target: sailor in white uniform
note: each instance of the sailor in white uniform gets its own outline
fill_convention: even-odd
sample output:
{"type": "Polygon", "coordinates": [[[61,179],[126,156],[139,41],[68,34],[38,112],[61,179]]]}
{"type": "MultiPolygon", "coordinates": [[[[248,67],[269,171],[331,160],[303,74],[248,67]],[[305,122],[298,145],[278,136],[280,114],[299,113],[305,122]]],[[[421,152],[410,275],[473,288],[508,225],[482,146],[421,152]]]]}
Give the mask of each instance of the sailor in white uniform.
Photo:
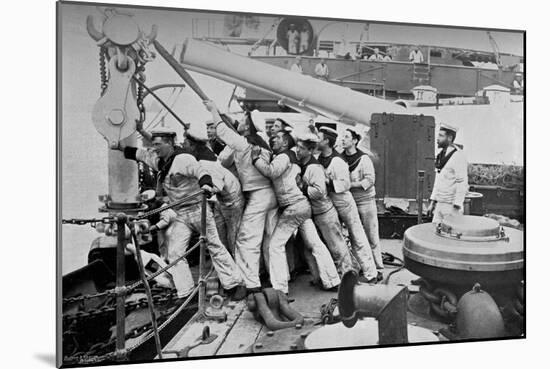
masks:
{"type": "Polygon", "coordinates": [[[299,33],[294,24],[290,24],[288,32],[287,30],[288,49],[288,53],[290,54],[294,54],[294,55],[298,53],[299,37],[299,33]]]}
{"type": "Polygon", "coordinates": [[[350,191],[354,199],[365,231],[368,238],[378,273],[377,279],[381,280],[383,275],[384,268],[380,243],[377,206],[375,196],[375,173],[374,166],[371,159],[368,154],[358,149],[357,146],[361,139],[361,135],[354,129],[348,128],[343,136],[343,146],[344,150],[343,157],[348,164],[350,172],[351,187],[350,191]]]}
{"type": "Polygon", "coordinates": [[[463,214],[464,206],[464,200],[469,187],[468,184],[467,161],[464,152],[457,146],[454,143],[458,129],[447,124],[441,124],[437,141],[437,145],[441,149],[436,158],[436,172],[435,181],[430,199],[430,204],[427,212],[434,215],[432,222],[436,223],[440,223],[446,216],[463,214]]]}
{"type": "Polygon", "coordinates": [[[266,161],[266,157],[261,155],[262,149],[258,146],[254,147],[251,158],[255,166],[262,174],[271,179],[280,209],[280,214],[269,245],[269,267],[271,283],[273,288],[288,294],[288,280],[289,274],[285,246],[290,237],[295,231],[299,230],[305,245],[315,261],[313,273],[315,277],[319,278],[323,288],[330,289],[339,285],[340,279],[330,254],[326,246],[321,240],[311,219],[311,206],[306,197],[298,186],[297,179],[301,172],[296,155],[291,149],[294,145],[294,140],[287,131],[281,131],[276,134],[273,141],[274,158],[266,161]]]}
{"type": "Polygon", "coordinates": [[[296,73],[303,74],[303,69],[301,63],[301,57],[299,56],[297,56],[294,63],[291,65],[290,70],[291,71],[296,73]]]}
{"type": "MultiPolygon", "coordinates": [[[[172,131],[163,130],[151,132],[153,149],[146,149],[122,146],[120,141],[110,148],[123,151],[125,158],[142,162],[159,172],[157,193],[164,192],[172,203],[187,197],[191,194],[201,190],[210,194],[214,193],[214,185],[209,174],[192,153],[187,152],[175,145],[176,132],[172,131]]],[[[222,286],[237,299],[244,299],[243,279],[233,259],[219,238],[212,212],[207,207],[206,224],[207,246],[222,286]]],[[[180,257],[186,250],[193,233],[199,233],[201,229],[201,210],[200,197],[194,197],[174,208],[177,216],[168,235],[168,243],[167,258],[171,262],[180,257]]],[[[182,298],[191,294],[194,288],[194,282],[187,261],[183,259],[171,268],[178,297],[182,298]]]]}
{"type": "Polygon", "coordinates": [[[350,192],[350,178],[349,167],[342,157],[333,149],[338,135],[337,131],[328,127],[320,127],[319,134],[320,141],[318,146],[321,151],[318,160],[324,168],[327,179],[327,184],[329,195],[337,211],[340,218],[347,228],[350,236],[352,247],[352,251],[360,266],[363,274],[362,279],[369,283],[377,281],[377,271],[368,240],[359,216],[356,204],[350,192]]]}
{"type": "Polygon", "coordinates": [[[325,172],[323,167],[313,155],[319,140],[317,135],[312,132],[298,136],[297,149],[297,158],[300,163],[302,176],[301,181],[302,190],[309,200],[312,208],[313,220],[325,241],[335,263],[339,274],[342,275],[346,272],[353,269],[352,258],[344,238],[341,224],[338,217],[338,214],[328,194],[325,172]]]}
{"type": "MultiPolygon", "coordinates": [[[[239,124],[236,132],[223,121],[214,102],[210,101],[204,101],[205,106],[211,113],[216,126],[217,137],[227,145],[224,151],[231,150],[231,160],[235,164],[246,202],[235,246],[235,257],[237,265],[243,276],[248,292],[258,292],[261,287],[259,275],[262,239],[263,239],[267,216],[270,211],[277,208],[277,202],[270,179],[265,177],[252,163],[251,154],[253,146],[262,146],[266,148],[262,153],[268,161],[270,156],[268,143],[258,135],[254,122],[248,113],[239,124]]],[[[280,266],[283,270],[286,266],[280,266]]]]}
{"type": "Polygon", "coordinates": [[[422,53],[416,45],[413,50],[410,52],[409,57],[409,61],[416,64],[425,62],[424,61],[424,57],[422,53]]]}
{"type": "Polygon", "coordinates": [[[236,239],[244,208],[244,197],[242,193],[240,183],[233,173],[221,165],[216,156],[207,145],[208,140],[207,127],[203,124],[199,122],[192,122],[185,134],[186,139],[184,143],[184,148],[194,153],[196,158],[199,162],[208,172],[211,176],[216,191],[216,197],[211,199],[214,215],[218,229],[219,236],[230,252],[233,257],[236,239]]]}

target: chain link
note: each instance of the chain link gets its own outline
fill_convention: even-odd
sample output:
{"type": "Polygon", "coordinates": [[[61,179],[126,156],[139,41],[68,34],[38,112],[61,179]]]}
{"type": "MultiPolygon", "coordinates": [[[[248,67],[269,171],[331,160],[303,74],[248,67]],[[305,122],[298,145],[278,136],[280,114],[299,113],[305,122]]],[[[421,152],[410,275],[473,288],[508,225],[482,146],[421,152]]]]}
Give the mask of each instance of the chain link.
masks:
{"type": "MultiPolygon", "coordinates": [[[[85,311],[79,311],[73,314],[67,314],[63,316],[63,323],[69,323],[75,321],[80,321],[89,318],[107,315],[116,311],[115,306],[103,306],[101,307],[92,309],[85,311]]],[[[158,289],[152,289],[156,293],[153,297],[153,303],[157,305],[161,305],[176,299],[177,292],[173,290],[158,293],[158,289]]],[[[141,307],[146,307],[148,303],[146,296],[134,301],[129,301],[125,303],[126,313],[127,314],[141,307]]],[[[63,303],[70,303],[79,300],[69,298],[63,303]]],[[[140,293],[139,289],[135,289],[134,293],[140,293]]],[[[86,296],[84,297],[88,298],[90,297],[86,296]]]]}
{"type": "Polygon", "coordinates": [[[103,95],[108,85],[108,80],[106,64],[106,58],[107,54],[105,46],[101,46],[99,49],[99,67],[101,83],[100,88],[101,86],[101,95],[103,95]]]}
{"type": "MultiPolygon", "coordinates": [[[[146,111],[143,103],[144,97],[144,88],[143,84],[137,83],[137,95],[136,97],[137,105],[140,115],[139,121],[142,123],[145,122],[146,116],[146,111]]],[[[137,68],[136,74],[138,79],[143,83],[144,83],[146,79],[145,74],[145,63],[140,63],[137,68]]]]}
{"type": "MultiPolygon", "coordinates": [[[[161,274],[165,272],[172,267],[178,263],[182,260],[194,250],[200,246],[200,241],[191,247],[187,249],[185,253],[165,266],[149,276],[146,281],[150,281],[161,274]]],[[[100,293],[66,298],[63,299],[63,304],[73,303],[83,301],[89,299],[112,295],[116,297],[117,293],[114,288],[100,293]]],[[[130,293],[142,284],[142,281],[138,281],[130,285],[124,286],[122,293],[130,293]]]]}
{"type": "Polygon", "coordinates": [[[99,218],[91,218],[86,219],[78,218],[62,219],[62,224],[82,225],[91,224],[92,224],[92,227],[95,227],[95,224],[99,223],[106,224],[112,224],[116,222],[115,218],[111,216],[107,217],[99,218]]]}
{"type": "MultiPolygon", "coordinates": [[[[100,342],[93,345],[85,352],[77,352],[64,358],[64,364],[89,364],[102,362],[117,359],[117,352],[115,351],[116,337],[112,337],[108,342],[100,342]],[[102,355],[98,354],[106,351],[112,351],[102,355]]],[[[126,349],[120,353],[124,357],[134,350],[150,338],[150,333],[144,336],[147,332],[151,331],[152,327],[151,321],[133,329],[129,332],[125,334],[125,340],[136,339],[143,336],[136,345],[126,349]]],[[[190,298],[187,298],[179,307],[175,308],[175,306],[166,310],[158,316],[157,320],[163,323],[163,327],[172,320],[168,317],[180,312],[184,308],[193,308],[197,305],[188,305],[190,298]]],[[[63,334],[68,335],[74,334],[74,332],[70,330],[63,334]]],[[[172,301],[180,300],[176,298],[172,301]]],[[[158,301],[163,300],[160,297],[158,301]]],[[[170,294],[175,294],[175,292],[170,294]]]]}

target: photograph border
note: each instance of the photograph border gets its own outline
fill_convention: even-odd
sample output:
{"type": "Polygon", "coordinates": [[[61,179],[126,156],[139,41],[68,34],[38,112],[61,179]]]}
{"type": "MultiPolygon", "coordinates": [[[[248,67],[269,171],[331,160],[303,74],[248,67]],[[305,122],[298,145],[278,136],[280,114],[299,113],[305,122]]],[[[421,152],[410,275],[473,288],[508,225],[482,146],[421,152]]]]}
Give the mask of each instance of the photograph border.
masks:
{"type": "MultiPolygon", "coordinates": [[[[298,16],[313,20],[351,22],[367,22],[375,24],[427,27],[463,30],[473,30],[511,32],[523,34],[524,81],[525,85],[523,107],[523,165],[525,182],[523,191],[526,200],[527,196],[527,151],[526,147],[527,133],[527,72],[528,68],[527,57],[527,30],[489,27],[458,26],[454,25],[409,22],[387,21],[365,19],[310,16],[303,14],[264,13],[211,9],[188,8],[167,6],[122,4],[105,2],[91,2],[58,0],[56,6],[56,128],[56,267],[56,366],[64,368],[91,367],[101,366],[175,362],[232,358],[281,355],[346,351],[370,349],[383,349],[391,347],[410,347],[440,345],[457,344],[472,342],[484,342],[518,340],[523,340],[527,338],[527,313],[524,322],[524,335],[520,337],[503,337],[484,339],[467,339],[455,341],[448,341],[367,346],[305,350],[298,350],[282,352],[253,353],[177,358],[142,360],[108,363],[100,363],[77,365],[63,365],[62,346],[62,229],[61,223],[62,213],[62,180],[63,176],[62,167],[63,156],[62,147],[62,131],[63,93],[61,88],[63,71],[62,58],[62,30],[61,6],[65,5],[96,6],[104,6],[131,9],[184,12],[199,12],[211,14],[224,14],[247,15],[271,17],[285,17],[298,16]]],[[[523,277],[526,282],[527,260],[527,201],[524,201],[523,209],[525,218],[523,234],[524,250],[524,264],[523,277]]],[[[527,289],[525,289],[525,301],[527,301],[527,289]]]]}

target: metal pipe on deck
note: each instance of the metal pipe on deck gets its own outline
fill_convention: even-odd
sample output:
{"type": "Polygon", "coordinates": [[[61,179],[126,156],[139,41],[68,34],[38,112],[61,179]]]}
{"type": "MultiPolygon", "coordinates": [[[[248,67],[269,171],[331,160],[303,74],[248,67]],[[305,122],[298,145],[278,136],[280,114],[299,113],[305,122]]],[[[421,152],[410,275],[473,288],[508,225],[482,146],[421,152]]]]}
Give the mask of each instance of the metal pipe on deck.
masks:
{"type": "Polygon", "coordinates": [[[204,313],[205,295],[205,289],[206,285],[205,281],[206,277],[204,276],[205,260],[205,255],[207,243],[206,229],[207,203],[207,199],[206,195],[203,195],[201,205],[201,224],[200,239],[201,245],[200,245],[199,268],[199,292],[198,313],[199,315],[204,313]]]}
{"type": "Polygon", "coordinates": [[[126,235],[126,224],[127,216],[123,213],[118,213],[116,216],[117,234],[117,249],[116,272],[116,344],[116,357],[117,361],[123,361],[126,355],[125,348],[125,299],[126,295],[125,278],[125,257],[126,235]]]}
{"type": "Polygon", "coordinates": [[[423,193],[424,185],[425,171],[421,170],[419,170],[417,174],[417,196],[416,200],[417,204],[417,224],[420,224],[424,221],[422,220],[423,214],[423,199],[424,195],[423,193]]]}
{"type": "Polygon", "coordinates": [[[148,303],[148,308],[151,320],[152,327],[155,343],[156,349],[159,359],[162,359],[162,348],[158,328],[151,289],[149,283],[145,274],[145,270],[141,253],[141,249],[139,243],[135,234],[133,234],[134,245],[136,251],[135,255],[137,261],[140,278],[144,286],[145,291],[148,303]]]}

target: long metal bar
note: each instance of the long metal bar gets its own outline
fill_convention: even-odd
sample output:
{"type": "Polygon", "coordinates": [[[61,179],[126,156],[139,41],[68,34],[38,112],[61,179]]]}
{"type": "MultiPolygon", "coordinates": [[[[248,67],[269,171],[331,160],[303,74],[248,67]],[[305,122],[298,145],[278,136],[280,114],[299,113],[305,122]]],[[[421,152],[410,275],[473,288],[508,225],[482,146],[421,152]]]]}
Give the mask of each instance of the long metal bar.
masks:
{"type": "Polygon", "coordinates": [[[379,82],[359,81],[344,80],[330,79],[329,82],[341,84],[351,84],[360,85],[375,86],[379,86],[383,88],[384,88],[385,84],[386,83],[379,82]]]}
{"type": "Polygon", "coordinates": [[[200,248],[199,267],[199,291],[198,314],[204,314],[205,294],[205,290],[206,284],[204,279],[205,257],[206,247],[207,243],[206,230],[207,203],[206,194],[202,197],[201,212],[201,221],[200,240],[201,244],[200,248]]]}
{"type": "MultiPolygon", "coordinates": [[[[156,40],[152,42],[158,52],[167,62],[174,70],[187,84],[198,96],[201,100],[205,101],[210,99],[204,92],[189,73],[186,70],[172,55],[168,53],[164,47],[156,40]]],[[[221,114],[222,119],[226,122],[229,128],[235,130],[229,119],[225,114],[221,114]]]]}
{"type": "Polygon", "coordinates": [[[228,111],[230,109],[231,103],[234,99],[236,90],[238,86],[236,85],[235,85],[232,91],[232,93],[228,102],[227,107],[228,111]]]}
{"type": "Polygon", "coordinates": [[[183,127],[186,127],[185,123],[181,120],[169,106],[159,97],[148,87],[134,75],[133,80],[140,85],[150,94],[178,121],[183,127]]]}
{"type": "Polygon", "coordinates": [[[416,198],[417,204],[417,223],[420,224],[424,221],[422,220],[423,214],[423,193],[424,185],[425,171],[421,170],[418,171],[417,184],[417,200],[416,198]]]}
{"type": "Polygon", "coordinates": [[[387,140],[384,140],[384,168],[383,166],[384,172],[383,170],[384,178],[384,192],[383,196],[385,197],[389,197],[390,196],[388,192],[389,184],[389,172],[388,168],[389,164],[389,140],[385,139],[387,140]]]}
{"type": "Polygon", "coordinates": [[[125,358],[125,301],[126,294],[125,287],[125,262],[126,226],[127,216],[123,213],[116,214],[117,234],[117,249],[116,272],[116,343],[116,355],[117,361],[123,361],[125,358]]]}
{"type": "Polygon", "coordinates": [[[136,252],[136,260],[137,260],[140,278],[144,286],[147,299],[148,303],[148,308],[152,326],[153,333],[155,341],[156,350],[159,358],[162,359],[162,348],[157,324],[156,315],[154,309],[153,299],[151,289],[146,276],[141,253],[141,249],[139,243],[135,234],[132,234],[133,239],[136,252]]]}
{"type": "Polygon", "coordinates": [[[186,84],[182,83],[170,83],[168,84],[162,84],[156,85],[152,87],[149,87],[149,90],[145,92],[143,96],[143,99],[151,93],[148,91],[154,91],[159,90],[165,88],[176,88],[180,87],[181,88],[185,88],[186,86],[186,84]]]}
{"type": "Polygon", "coordinates": [[[177,61],[158,41],[154,40],[153,42],[154,46],[158,52],[168,63],[175,71],[188,85],[192,89],[197,93],[202,100],[210,100],[207,96],[202,90],[196,83],[186,70],[177,61]]]}

